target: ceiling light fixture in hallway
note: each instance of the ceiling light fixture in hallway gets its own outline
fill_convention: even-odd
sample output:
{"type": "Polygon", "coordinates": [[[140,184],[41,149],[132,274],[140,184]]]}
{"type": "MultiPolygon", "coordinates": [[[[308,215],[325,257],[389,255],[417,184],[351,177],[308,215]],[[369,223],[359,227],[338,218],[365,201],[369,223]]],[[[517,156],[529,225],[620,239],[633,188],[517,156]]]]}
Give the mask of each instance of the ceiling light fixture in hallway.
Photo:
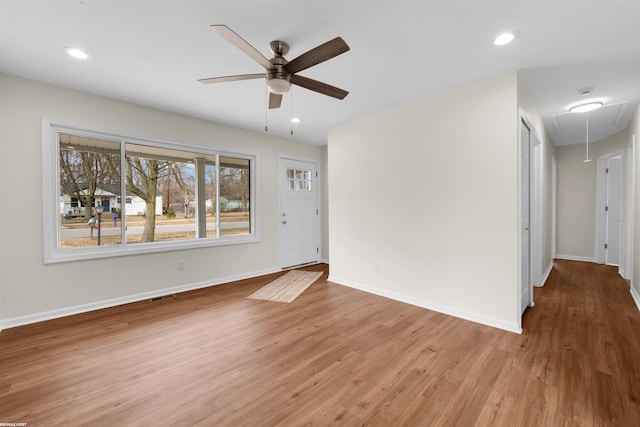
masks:
{"type": "Polygon", "coordinates": [[[603,102],[599,101],[592,101],[576,105],[570,108],[570,112],[575,113],[581,113],[586,112],[586,153],[584,163],[588,163],[592,161],[589,157],[588,145],[589,143],[589,112],[597,109],[603,107],[603,102]]]}

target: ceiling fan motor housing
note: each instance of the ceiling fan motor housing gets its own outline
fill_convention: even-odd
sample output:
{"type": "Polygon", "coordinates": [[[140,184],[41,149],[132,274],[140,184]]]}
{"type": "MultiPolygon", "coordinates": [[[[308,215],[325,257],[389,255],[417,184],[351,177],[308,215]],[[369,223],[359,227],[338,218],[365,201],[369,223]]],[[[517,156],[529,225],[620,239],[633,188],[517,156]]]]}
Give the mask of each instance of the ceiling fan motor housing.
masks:
{"type": "Polygon", "coordinates": [[[270,44],[271,51],[275,56],[270,61],[274,67],[267,70],[267,85],[271,93],[279,95],[290,92],[291,83],[291,75],[283,68],[288,62],[283,56],[289,51],[289,47],[287,43],[280,41],[272,41],[270,44]]]}

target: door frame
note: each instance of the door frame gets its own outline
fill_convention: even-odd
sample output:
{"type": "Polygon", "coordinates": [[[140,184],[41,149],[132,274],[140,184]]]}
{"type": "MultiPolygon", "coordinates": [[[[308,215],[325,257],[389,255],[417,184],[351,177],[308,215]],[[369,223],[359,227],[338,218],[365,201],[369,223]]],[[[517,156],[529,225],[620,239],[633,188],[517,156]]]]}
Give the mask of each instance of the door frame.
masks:
{"type": "Polygon", "coordinates": [[[551,230],[551,261],[555,260],[557,253],[557,161],[555,157],[556,156],[552,156],[551,173],[552,173],[551,180],[551,213],[552,217],[551,230]]]}
{"type": "Polygon", "coordinates": [[[529,286],[530,300],[533,290],[531,284],[531,210],[530,202],[531,186],[530,178],[531,156],[530,132],[531,128],[525,119],[522,111],[520,111],[518,123],[517,151],[518,155],[517,161],[518,167],[518,259],[518,271],[517,310],[519,321],[519,327],[522,328],[522,316],[524,312],[522,308],[523,288],[529,286]],[[528,161],[529,165],[528,177],[529,181],[529,190],[526,196],[529,200],[528,208],[529,212],[527,216],[529,223],[529,246],[528,250],[529,254],[528,261],[529,266],[528,283],[523,283],[523,271],[525,268],[523,261],[523,253],[524,237],[522,220],[525,198],[522,189],[523,189],[524,175],[522,166],[523,148],[524,142],[522,137],[523,133],[522,126],[529,130],[529,140],[527,143],[527,149],[529,153],[528,161]]]}
{"type": "Polygon", "coordinates": [[[517,140],[518,166],[518,284],[517,301],[519,326],[522,327],[521,301],[522,297],[522,272],[523,266],[521,261],[523,238],[521,222],[523,202],[522,197],[522,179],[521,156],[522,145],[520,128],[523,123],[529,130],[530,137],[529,150],[529,244],[529,290],[530,298],[529,307],[534,307],[533,284],[541,282],[542,273],[541,269],[542,231],[542,139],[522,109],[519,107],[518,134],[517,140]]]}
{"type": "MultiPolygon", "coordinates": [[[[624,182],[625,168],[624,162],[625,158],[623,148],[609,153],[602,155],[597,158],[596,169],[596,192],[595,221],[596,225],[595,234],[595,262],[601,264],[606,264],[606,255],[604,245],[606,238],[606,217],[604,208],[607,198],[607,179],[606,170],[608,160],[617,157],[622,157],[623,180],[624,182]]],[[[624,223],[620,235],[622,241],[622,230],[624,230],[624,223]]],[[[623,199],[625,193],[621,191],[621,195],[623,199]]],[[[623,222],[625,216],[623,210],[623,222]]],[[[621,258],[625,255],[621,253],[621,258]]]]}
{"type": "Polygon", "coordinates": [[[318,248],[318,253],[315,262],[320,262],[322,251],[322,232],[321,228],[322,222],[321,218],[322,212],[320,204],[320,194],[322,190],[321,184],[320,167],[320,161],[316,159],[312,159],[283,154],[279,154],[278,159],[278,168],[277,172],[278,178],[277,182],[278,190],[278,205],[276,218],[278,230],[278,264],[280,268],[285,268],[284,261],[284,255],[282,252],[283,230],[280,225],[280,221],[282,213],[282,193],[285,182],[285,178],[281,173],[283,163],[287,161],[293,161],[309,163],[315,165],[317,175],[315,183],[316,183],[315,201],[318,212],[316,216],[316,237],[318,248]]]}
{"type": "MultiPolygon", "coordinates": [[[[531,151],[530,162],[530,184],[531,188],[530,201],[530,215],[531,231],[530,235],[531,251],[530,267],[531,269],[531,282],[532,286],[542,286],[542,274],[543,276],[542,265],[542,141],[534,127],[530,125],[530,147],[531,151]]],[[[531,295],[531,306],[533,306],[533,292],[531,295]]]]}
{"type": "Polygon", "coordinates": [[[625,200],[624,198],[625,208],[623,214],[623,228],[624,250],[622,257],[624,261],[624,265],[623,269],[620,273],[624,279],[629,280],[633,285],[633,276],[634,270],[633,266],[634,254],[634,227],[635,203],[634,199],[635,189],[635,167],[634,163],[635,159],[635,135],[632,135],[626,148],[626,167],[624,179],[625,185],[625,200]]]}

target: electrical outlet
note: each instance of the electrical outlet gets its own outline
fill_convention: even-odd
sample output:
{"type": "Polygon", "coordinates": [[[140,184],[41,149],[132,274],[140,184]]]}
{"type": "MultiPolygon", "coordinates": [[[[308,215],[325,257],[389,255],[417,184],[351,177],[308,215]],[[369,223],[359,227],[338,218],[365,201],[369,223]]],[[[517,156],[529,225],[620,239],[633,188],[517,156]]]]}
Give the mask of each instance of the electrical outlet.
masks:
{"type": "Polygon", "coordinates": [[[181,259],[179,259],[178,262],[178,270],[184,270],[185,268],[185,260],[181,259]]]}

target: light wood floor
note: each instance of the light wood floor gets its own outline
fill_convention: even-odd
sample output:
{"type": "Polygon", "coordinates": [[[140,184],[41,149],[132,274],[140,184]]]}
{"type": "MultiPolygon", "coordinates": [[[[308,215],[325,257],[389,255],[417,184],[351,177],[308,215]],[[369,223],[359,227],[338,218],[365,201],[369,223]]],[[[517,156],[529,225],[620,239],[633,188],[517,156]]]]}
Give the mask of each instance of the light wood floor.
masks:
{"type": "MultiPolygon", "coordinates": [[[[523,335],[501,331],[326,282],[326,274],[291,305],[245,299],[279,274],[181,294],[175,298],[154,303],[145,301],[0,332],[0,422],[27,422],[29,426],[308,426],[339,425],[416,426],[449,425],[470,426],[562,426],[640,426],[640,313],[632,301],[627,283],[617,276],[615,268],[580,262],[557,261],[545,288],[535,290],[536,306],[525,313],[523,335]]],[[[327,272],[326,264],[309,268],[327,272]]]]}

